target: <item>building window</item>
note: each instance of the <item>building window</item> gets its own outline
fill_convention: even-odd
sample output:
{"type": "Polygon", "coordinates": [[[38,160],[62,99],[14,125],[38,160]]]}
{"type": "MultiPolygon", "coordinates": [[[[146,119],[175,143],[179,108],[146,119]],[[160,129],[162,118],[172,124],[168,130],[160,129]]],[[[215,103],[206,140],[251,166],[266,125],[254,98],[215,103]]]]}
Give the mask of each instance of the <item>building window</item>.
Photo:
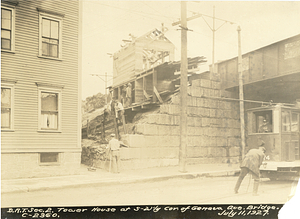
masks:
{"type": "Polygon", "coordinates": [[[59,162],[59,153],[53,152],[46,152],[44,153],[40,153],[40,155],[39,160],[40,164],[58,164],[59,162]]]}
{"type": "Polygon", "coordinates": [[[272,133],[273,131],[273,125],[272,110],[268,110],[266,111],[262,111],[256,112],[254,113],[255,117],[255,122],[253,123],[254,127],[253,127],[255,131],[253,132],[256,133],[272,133]]]}
{"type": "Polygon", "coordinates": [[[40,30],[39,51],[39,56],[43,57],[59,59],[61,58],[61,34],[62,30],[61,25],[62,21],[60,17],[51,15],[47,15],[43,13],[40,13],[40,30]]]}
{"type": "Polygon", "coordinates": [[[14,51],[14,21],[15,17],[14,8],[11,8],[2,6],[1,9],[1,50],[4,51],[14,51]]]}
{"type": "Polygon", "coordinates": [[[14,110],[13,106],[14,100],[13,101],[14,93],[14,86],[12,85],[3,85],[2,83],[1,90],[1,130],[12,130],[13,128],[13,121],[14,110]]]}
{"type": "Polygon", "coordinates": [[[60,131],[60,126],[61,108],[60,110],[61,102],[61,90],[57,89],[56,89],[39,88],[39,130],[49,131],[53,130],[54,131],[60,131]]]}

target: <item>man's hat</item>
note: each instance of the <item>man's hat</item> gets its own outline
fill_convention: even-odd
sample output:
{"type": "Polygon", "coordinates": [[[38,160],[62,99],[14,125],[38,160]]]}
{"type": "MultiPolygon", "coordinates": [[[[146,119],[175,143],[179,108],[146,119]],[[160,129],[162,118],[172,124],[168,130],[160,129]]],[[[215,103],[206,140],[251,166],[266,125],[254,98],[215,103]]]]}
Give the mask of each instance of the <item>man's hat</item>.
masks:
{"type": "Polygon", "coordinates": [[[112,137],[115,137],[115,134],[113,133],[109,135],[112,137]]]}

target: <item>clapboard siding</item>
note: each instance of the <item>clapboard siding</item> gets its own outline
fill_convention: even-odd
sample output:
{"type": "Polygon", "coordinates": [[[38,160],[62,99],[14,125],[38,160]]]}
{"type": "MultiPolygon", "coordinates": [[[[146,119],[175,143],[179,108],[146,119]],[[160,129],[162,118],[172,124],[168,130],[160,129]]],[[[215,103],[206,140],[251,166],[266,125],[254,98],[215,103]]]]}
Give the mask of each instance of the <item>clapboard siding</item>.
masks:
{"type": "Polygon", "coordinates": [[[25,149],[35,151],[39,148],[43,151],[52,150],[56,148],[59,152],[66,150],[74,149],[75,150],[80,148],[80,144],[78,136],[78,120],[79,112],[78,89],[80,89],[79,82],[78,44],[79,28],[79,1],[54,1],[50,0],[40,1],[28,1],[20,0],[18,5],[15,8],[15,53],[1,53],[1,78],[13,80],[17,81],[14,87],[14,132],[1,131],[1,138],[2,149],[25,149]],[[35,82],[63,86],[61,100],[61,132],[38,132],[38,87],[35,82]],[[62,19],[62,60],[47,59],[38,57],[39,49],[39,13],[37,8],[62,14],[65,16],[62,19]]]}

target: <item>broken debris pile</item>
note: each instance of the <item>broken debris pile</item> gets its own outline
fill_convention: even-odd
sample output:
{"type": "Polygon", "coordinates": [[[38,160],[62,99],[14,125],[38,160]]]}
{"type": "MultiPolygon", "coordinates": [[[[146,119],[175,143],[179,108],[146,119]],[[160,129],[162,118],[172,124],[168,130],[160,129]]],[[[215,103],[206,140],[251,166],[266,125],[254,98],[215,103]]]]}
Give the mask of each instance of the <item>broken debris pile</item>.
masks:
{"type": "Polygon", "coordinates": [[[98,163],[107,159],[108,151],[107,146],[107,142],[105,141],[97,141],[90,139],[83,139],[82,142],[82,148],[81,159],[81,163],[90,166],[99,166],[95,164],[98,163]]]}

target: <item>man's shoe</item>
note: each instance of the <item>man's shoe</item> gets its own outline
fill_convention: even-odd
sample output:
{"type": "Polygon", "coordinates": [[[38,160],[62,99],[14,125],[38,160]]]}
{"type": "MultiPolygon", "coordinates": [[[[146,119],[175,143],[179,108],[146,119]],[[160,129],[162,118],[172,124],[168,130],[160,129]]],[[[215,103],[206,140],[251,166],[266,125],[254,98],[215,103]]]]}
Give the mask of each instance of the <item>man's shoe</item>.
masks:
{"type": "Polygon", "coordinates": [[[238,194],[238,191],[236,190],[233,191],[235,192],[233,193],[238,194]]]}

